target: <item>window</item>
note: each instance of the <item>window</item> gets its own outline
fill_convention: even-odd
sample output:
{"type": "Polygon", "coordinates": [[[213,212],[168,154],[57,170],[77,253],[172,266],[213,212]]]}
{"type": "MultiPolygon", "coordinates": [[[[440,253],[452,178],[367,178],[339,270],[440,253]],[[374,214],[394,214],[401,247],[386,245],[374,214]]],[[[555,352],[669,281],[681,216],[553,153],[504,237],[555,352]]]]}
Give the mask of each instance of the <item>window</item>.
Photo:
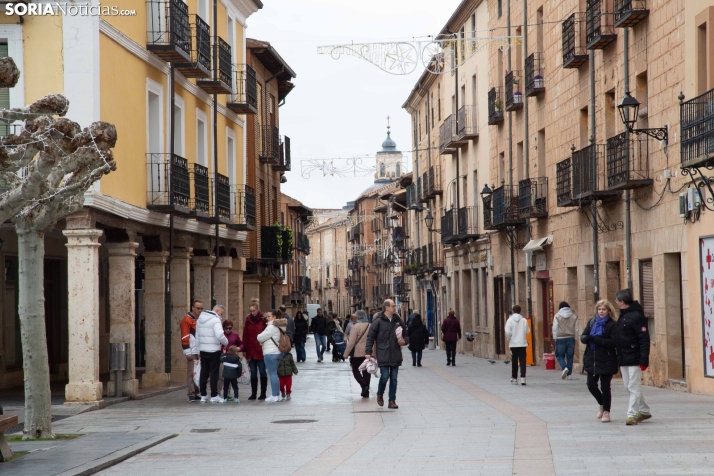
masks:
{"type": "MultiPolygon", "coordinates": [[[[0,88],[0,109],[10,109],[10,88],[0,88]]],[[[4,58],[8,56],[8,45],[5,41],[4,43],[0,43],[0,58],[4,58]]]]}
{"type": "Polygon", "coordinates": [[[441,121],[442,114],[441,111],[441,99],[440,84],[438,84],[437,87],[437,106],[438,120],[441,121]]]}
{"type": "MultiPolygon", "coordinates": [[[[472,97],[471,104],[475,106],[477,103],[478,93],[478,89],[477,76],[478,75],[474,74],[471,79],[471,90],[472,97]]],[[[475,110],[473,114],[476,114],[475,110]]]]}
{"type": "Polygon", "coordinates": [[[471,26],[472,38],[476,38],[476,13],[474,12],[471,16],[471,26]]]}
{"type": "Polygon", "coordinates": [[[384,163],[381,163],[380,166],[380,177],[385,177],[386,167],[384,163]]]}
{"type": "Polygon", "coordinates": [[[198,7],[197,11],[199,16],[207,23],[210,25],[209,2],[209,0],[198,0],[198,7]]]}
{"type": "Polygon", "coordinates": [[[430,93],[431,97],[430,101],[431,115],[431,128],[435,127],[434,126],[434,107],[433,92],[430,93]]]}
{"type": "MultiPolygon", "coordinates": [[[[226,155],[226,170],[232,194],[234,191],[233,187],[236,182],[235,175],[235,135],[230,133],[233,131],[227,128],[226,155]]],[[[235,207],[236,203],[235,199],[230,199],[231,213],[232,215],[236,213],[235,207]]]]}
{"type": "Polygon", "coordinates": [[[546,177],[546,149],[545,128],[538,131],[536,147],[537,153],[537,165],[538,169],[536,175],[542,177],[546,177]]]}
{"type": "Polygon", "coordinates": [[[642,305],[644,314],[647,320],[648,328],[651,339],[655,340],[655,316],[653,278],[653,274],[652,259],[647,260],[640,260],[640,304],[642,305]]]}
{"type": "Polygon", "coordinates": [[[502,15],[502,0],[497,0],[497,18],[499,18],[500,19],[502,15]]]}
{"type": "Polygon", "coordinates": [[[421,122],[420,113],[421,112],[417,111],[418,133],[418,140],[421,141],[421,137],[422,131],[421,122]]]}
{"type": "Polygon", "coordinates": [[[150,191],[149,202],[154,203],[160,201],[163,197],[160,187],[163,183],[163,179],[159,173],[165,160],[162,154],[164,148],[163,137],[163,116],[162,97],[163,91],[161,85],[151,80],[147,79],[147,114],[146,118],[147,124],[147,153],[151,154],[148,158],[148,163],[155,164],[151,166],[151,172],[147,177],[147,186],[150,191]]]}
{"type": "Polygon", "coordinates": [[[536,48],[538,52],[543,53],[544,49],[543,34],[543,5],[537,9],[536,16],[536,48]]]}
{"type": "Polygon", "coordinates": [[[208,155],[207,150],[207,131],[205,115],[204,113],[204,118],[197,118],[196,131],[197,138],[196,139],[197,148],[196,153],[196,163],[207,167],[207,159],[208,155]]]}
{"type": "Polygon", "coordinates": [[[401,165],[398,161],[395,165],[396,171],[396,177],[400,177],[401,173],[401,165]]]}
{"type": "Polygon", "coordinates": [[[697,29],[697,38],[696,42],[697,48],[697,83],[696,87],[697,95],[702,94],[708,90],[707,74],[708,70],[707,66],[708,62],[707,43],[707,23],[703,22],[697,29]]]}
{"type": "Polygon", "coordinates": [[[185,157],[185,153],[184,149],[185,145],[184,132],[185,132],[184,119],[184,100],[179,96],[175,96],[174,107],[174,153],[182,157],[185,157]]]}

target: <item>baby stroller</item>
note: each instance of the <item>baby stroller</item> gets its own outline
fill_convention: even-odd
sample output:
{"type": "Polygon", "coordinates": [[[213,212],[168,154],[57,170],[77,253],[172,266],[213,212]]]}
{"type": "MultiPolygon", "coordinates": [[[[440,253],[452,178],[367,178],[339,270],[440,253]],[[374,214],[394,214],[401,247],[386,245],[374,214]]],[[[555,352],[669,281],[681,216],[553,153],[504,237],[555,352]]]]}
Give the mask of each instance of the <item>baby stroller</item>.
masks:
{"type": "Polygon", "coordinates": [[[333,355],[333,362],[345,361],[344,355],[343,355],[346,348],[346,343],[344,339],[344,333],[339,331],[334,331],[332,337],[334,343],[332,351],[333,355]]]}

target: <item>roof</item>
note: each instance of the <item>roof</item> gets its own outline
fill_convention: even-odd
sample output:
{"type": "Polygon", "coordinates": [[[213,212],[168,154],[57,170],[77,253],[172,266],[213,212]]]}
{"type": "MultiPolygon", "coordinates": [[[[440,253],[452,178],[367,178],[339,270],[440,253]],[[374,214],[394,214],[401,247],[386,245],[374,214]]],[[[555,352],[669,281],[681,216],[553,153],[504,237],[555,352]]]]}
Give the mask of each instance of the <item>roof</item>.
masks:
{"type": "Polygon", "coordinates": [[[296,77],[296,73],[291,68],[272,46],[269,42],[248,38],[246,40],[246,49],[251,50],[252,54],[258,58],[268,71],[277,76],[279,80],[287,81],[296,77]]]}
{"type": "Polygon", "coordinates": [[[391,137],[391,133],[388,125],[387,137],[382,144],[382,150],[376,153],[379,154],[384,154],[401,153],[397,149],[397,145],[395,141],[391,137]]]}

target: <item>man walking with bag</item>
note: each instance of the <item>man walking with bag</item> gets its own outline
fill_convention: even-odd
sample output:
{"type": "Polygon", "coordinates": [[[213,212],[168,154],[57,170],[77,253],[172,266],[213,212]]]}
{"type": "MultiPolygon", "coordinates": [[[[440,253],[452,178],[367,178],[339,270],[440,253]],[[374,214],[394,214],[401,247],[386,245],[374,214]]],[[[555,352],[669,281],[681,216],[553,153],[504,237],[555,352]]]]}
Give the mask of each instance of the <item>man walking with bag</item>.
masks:
{"type": "Polygon", "coordinates": [[[365,351],[365,359],[369,360],[373,352],[373,347],[376,346],[380,377],[377,395],[377,402],[380,407],[384,405],[383,395],[386,388],[387,381],[389,380],[389,398],[388,409],[398,409],[396,398],[398,371],[403,359],[401,347],[409,343],[404,324],[396,311],[397,306],[393,300],[389,299],[383,302],[383,311],[375,315],[367,336],[365,351]]]}

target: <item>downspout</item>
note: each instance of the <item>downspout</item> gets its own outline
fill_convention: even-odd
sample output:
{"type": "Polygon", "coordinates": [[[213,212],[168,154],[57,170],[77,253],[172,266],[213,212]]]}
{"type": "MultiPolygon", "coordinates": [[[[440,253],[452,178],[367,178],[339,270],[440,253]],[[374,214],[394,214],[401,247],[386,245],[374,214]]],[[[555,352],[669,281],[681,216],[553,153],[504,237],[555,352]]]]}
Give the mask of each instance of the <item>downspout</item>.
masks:
{"type": "MultiPolygon", "coordinates": [[[[632,290],[631,263],[632,263],[631,250],[631,200],[630,189],[624,191],[625,211],[625,255],[626,277],[627,288],[632,290]]],[[[629,28],[624,28],[623,36],[624,42],[624,87],[626,94],[629,93],[629,28]]],[[[626,143],[629,144],[629,132],[626,132],[626,143]]]]}
{"type": "MultiPolygon", "coordinates": [[[[591,201],[593,220],[592,234],[593,238],[593,278],[594,282],[593,295],[594,302],[599,301],[599,264],[597,228],[595,225],[597,210],[596,200],[591,201]]],[[[589,50],[590,82],[590,121],[591,135],[590,137],[591,147],[595,147],[596,139],[595,101],[595,67],[594,63],[595,59],[594,50],[589,50]]]]}
{"type": "MultiPolygon", "coordinates": [[[[413,184],[416,184],[419,176],[418,142],[417,127],[413,127],[413,151],[414,163],[413,184]]],[[[415,217],[415,227],[414,227],[416,234],[416,249],[420,251],[420,226],[421,222],[419,209],[414,211],[415,217]]],[[[417,296],[417,301],[421,308],[422,298],[421,288],[418,285],[418,277],[414,277],[417,296]]],[[[428,144],[427,151],[428,157],[430,161],[430,144],[428,144]]],[[[427,91],[419,83],[417,86],[420,90],[427,91]]]]}
{"type": "MultiPolygon", "coordinates": [[[[513,140],[512,133],[512,111],[509,111],[508,118],[508,149],[509,171],[509,181],[510,193],[508,196],[510,197],[513,191],[513,167],[512,144],[513,140]]],[[[513,242],[510,247],[510,268],[511,280],[510,285],[511,303],[511,307],[515,306],[515,296],[516,290],[515,283],[517,276],[516,277],[515,260],[515,247],[513,242]]],[[[511,15],[510,0],[506,2],[507,6],[507,34],[509,37],[509,47],[511,43],[510,37],[511,33],[511,15]]],[[[512,49],[508,47],[507,66],[508,71],[511,72],[512,63],[511,58],[512,49]]]]}
{"type": "MultiPolygon", "coordinates": [[[[171,354],[171,325],[172,321],[171,316],[171,265],[173,254],[174,216],[170,213],[169,234],[169,255],[165,267],[166,282],[164,310],[165,340],[164,345],[165,349],[165,373],[170,374],[172,369],[171,354]]],[[[175,117],[174,64],[170,62],[169,84],[170,106],[169,118],[170,124],[169,139],[169,154],[167,166],[168,172],[173,165],[172,161],[175,151],[175,129],[174,125],[175,117]]],[[[173,183],[169,188],[169,204],[173,205],[174,201],[173,192],[173,183]]]]}
{"type": "MultiPolygon", "coordinates": [[[[529,179],[530,174],[529,170],[529,103],[527,95],[524,99],[524,135],[523,139],[524,147],[524,157],[525,179],[529,179]]],[[[528,265],[532,263],[532,252],[530,263],[526,263],[527,316],[531,321],[531,327],[534,327],[533,322],[532,293],[532,268],[528,265]]],[[[522,34],[523,38],[523,72],[525,73],[528,54],[528,21],[527,0],[523,0],[523,30],[522,34]]],[[[526,243],[532,239],[531,232],[530,219],[526,218],[526,243]]],[[[532,331],[532,342],[531,349],[533,361],[536,362],[535,337],[536,333],[532,331]]],[[[543,324],[547,326],[547,317],[543,324]]]]}
{"type": "MultiPolygon", "coordinates": [[[[271,308],[275,309],[276,307],[274,286],[277,281],[277,277],[274,270],[271,265],[270,273],[273,278],[271,286],[271,308]]],[[[268,197],[270,197],[271,192],[271,178],[273,171],[270,164],[267,164],[268,170],[267,176],[268,178],[268,197]]],[[[265,86],[264,90],[267,94],[267,87],[270,81],[271,81],[284,72],[284,67],[282,67],[280,72],[273,75],[265,81],[265,86]]],[[[269,224],[272,222],[271,217],[272,208],[270,205],[270,198],[268,200],[268,219],[269,224]]],[[[275,217],[275,222],[279,221],[277,214],[275,217]]],[[[277,196],[275,197],[276,203],[276,209],[277,207],[277,196]]],[[[271,150],[271,154],[275,152],[271,150]]],[[[216,0],[214,0],[214,6],[215,4],[216,0]]],[[[272,142],[272,135],[271,140],[272,142]]]]}
{"type": "MultiPolygon", "coordinates": [[[[216,93],[213,94],[213,141],[214,163],[213,167],[214,177],[214,193],[213,193],[215,229],[215,258],[211,268],[210,278],[211,280],[210,286],[211,292],[211,307],[215,306],[217,302],[215,291],[215,270],[218,263],[219,255],[219,227],[217,178],[218,170],[218,131],[217,120],[218,116],[217,112],[218,102],[216,93]]],[[[217,26],[217,6],[218,0],[213,0],[213,17],[214,21],[213,36],[213,42],[214,46],[213,51],[213,80],[218,81],[218,70],[219,66],[218,59],[217,26]]]]}

